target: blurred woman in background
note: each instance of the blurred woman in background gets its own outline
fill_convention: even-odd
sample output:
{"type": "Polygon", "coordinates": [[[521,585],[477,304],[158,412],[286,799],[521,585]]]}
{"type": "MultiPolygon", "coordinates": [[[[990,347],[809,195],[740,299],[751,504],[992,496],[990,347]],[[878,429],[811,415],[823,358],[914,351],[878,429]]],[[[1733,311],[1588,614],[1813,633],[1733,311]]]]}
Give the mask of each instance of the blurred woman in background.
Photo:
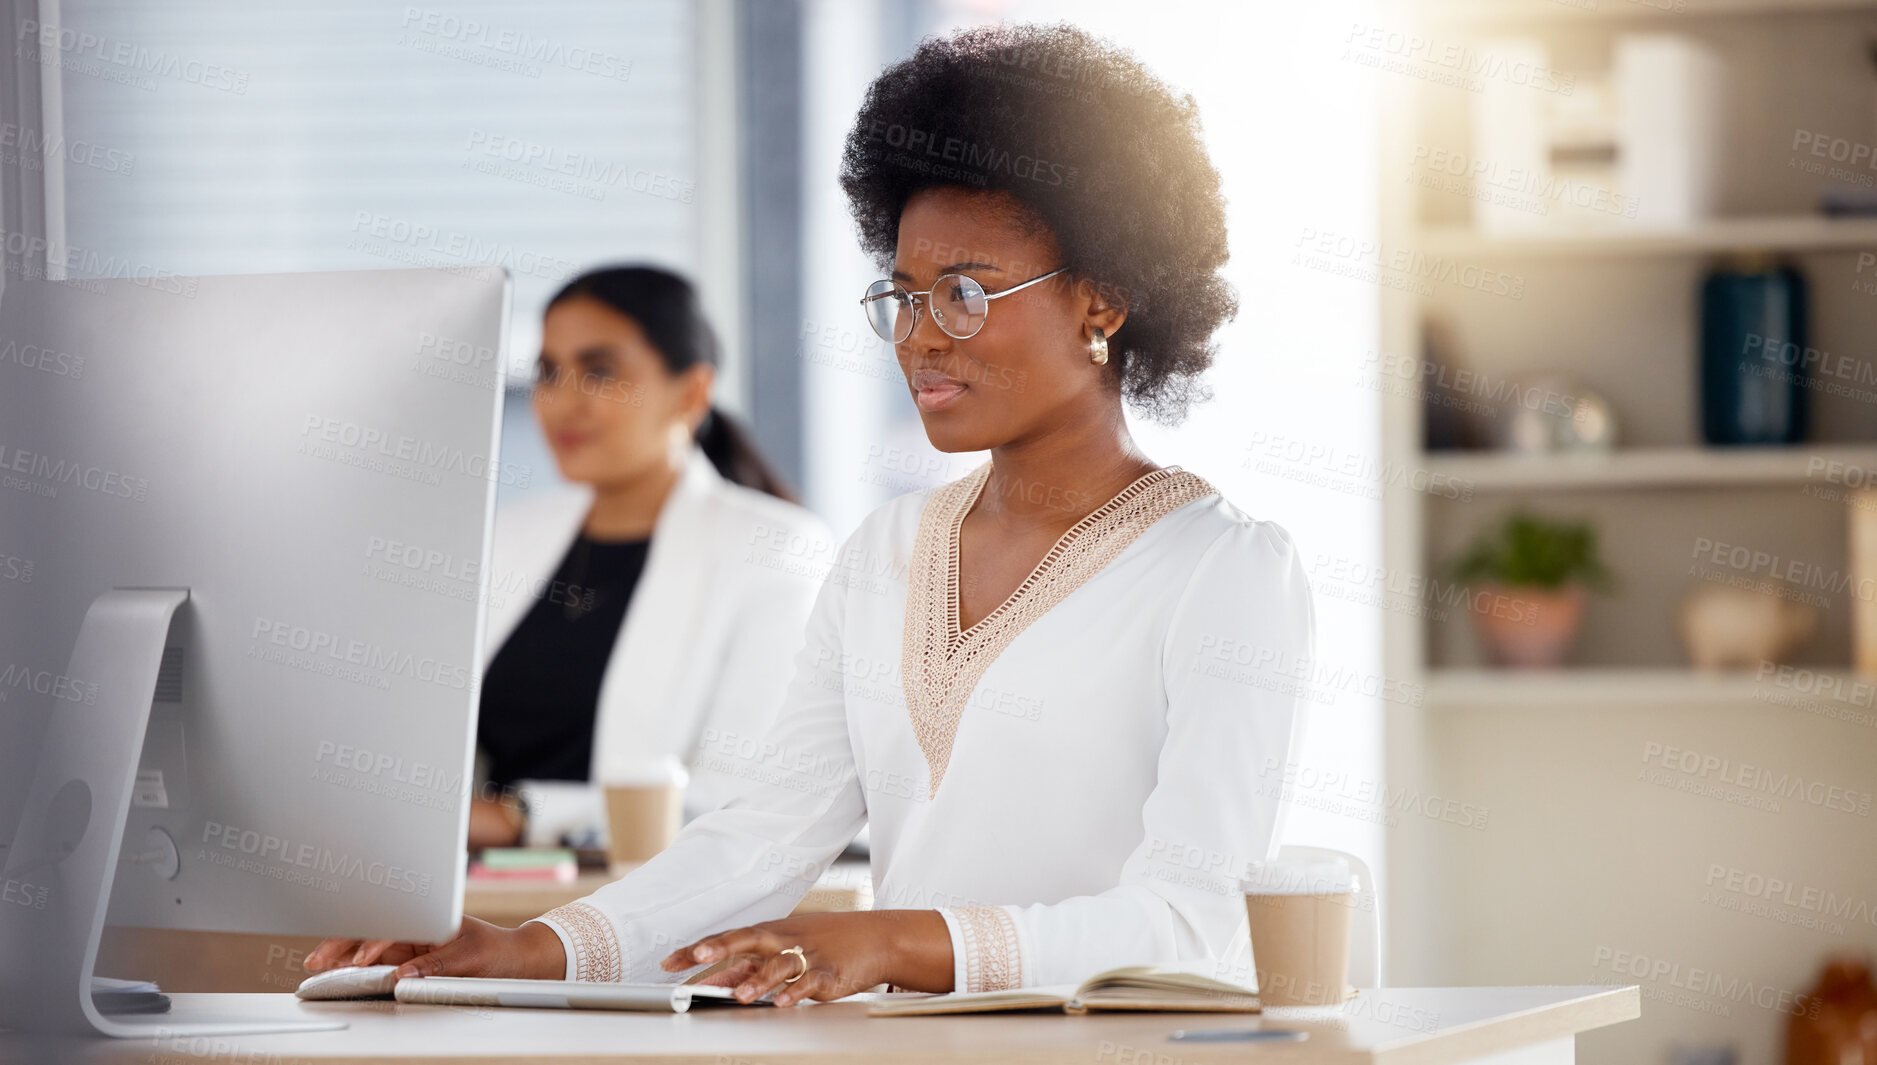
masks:
{"type": "Polygon", "coordinates": [[[504,508],[496,520],[493,573],[499,587],[527,590],[490,604],[487,640],[492,655],[483,686],[478,735],[484,787],[472,806],[469,845],[548,844],[597,836],[604,824],[600,782],[672,758],[689,766],[686,818],[718,805],[734,782],[693,755],[703,740],[760,739],[781,702],[819,581],[811,569],[830,541],[826,526],[795,502],[740,428],[710,404],[718,345],[689,282],[662,269],[632,265],[594,270],[565,285],[548,303],[533,403],[542,432],[569,487],[504,508]]]}

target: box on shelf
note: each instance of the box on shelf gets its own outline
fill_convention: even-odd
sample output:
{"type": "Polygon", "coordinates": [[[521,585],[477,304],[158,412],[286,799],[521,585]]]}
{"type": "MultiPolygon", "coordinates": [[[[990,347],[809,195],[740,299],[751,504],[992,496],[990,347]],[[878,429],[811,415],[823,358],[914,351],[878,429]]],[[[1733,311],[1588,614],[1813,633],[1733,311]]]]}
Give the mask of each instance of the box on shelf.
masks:
{"type": "Polygon", "coordinates": [[[1480,52],[1507,76],[1484,78],[1473,108],[1472,193],[1475,225],[1483,234],[1514,235],[1627,226],[1654,228],[1685,226],[1712,215],[1719,158],[1723,65],[1714,51],[1690,38],[1670,33],[1625,33],[1616,36],[1607,68],[1564,72],[1550,69],[1546,44],[1537,38],[1503,38],[1485,43],[1480,52]],[[1512,76],[1520,69],[1546,72],[1544,77],[1512,76]]]}

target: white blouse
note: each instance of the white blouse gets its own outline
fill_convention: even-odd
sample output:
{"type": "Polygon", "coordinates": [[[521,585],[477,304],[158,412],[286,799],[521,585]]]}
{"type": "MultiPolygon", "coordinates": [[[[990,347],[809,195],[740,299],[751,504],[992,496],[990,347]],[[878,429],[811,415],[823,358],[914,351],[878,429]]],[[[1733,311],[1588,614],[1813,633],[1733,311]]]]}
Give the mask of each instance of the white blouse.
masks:
{"type": "Polygon", "coordinates": [[[870,514],[830,561],[783,706],[767,736],[716,736],[698,753],[748,781],[738,797],[689,823],[668,850],[614,883],[539,918],[562,938],[571,980],[682,980],[657,968],[668,953],[710,933],[784,917],[863,825],[869,825],[876,909],[938,909],[951,933],[958,991],[1077,982],[1100,970],[1133,964],[1198,963],[1248,976],[1249,940],[1239,878],[1248,863],[1274,857],[1280,824],[1278,796],[1257,786],[1256,768],[1268,758],[1292,759],[1301,709],[1294,678],[1313,653],[1314,613],[1303,565],[1283,528],[1246,517],[1197,476],[1172,467],[1145,475],[1067,532],[1012,596],[969,630],[958,631],[958,531],[991,471],[988,463],[955,483],[896,499],[870,514]]]}

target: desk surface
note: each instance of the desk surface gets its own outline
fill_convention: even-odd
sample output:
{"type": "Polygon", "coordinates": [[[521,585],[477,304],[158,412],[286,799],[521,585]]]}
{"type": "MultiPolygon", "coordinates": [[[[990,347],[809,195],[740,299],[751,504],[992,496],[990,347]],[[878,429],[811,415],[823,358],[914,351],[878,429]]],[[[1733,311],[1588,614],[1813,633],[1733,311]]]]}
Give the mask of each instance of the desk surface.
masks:
{"type": "Polygon", "coordinates": [[[696,1062],[758,1065],[807,1061],[848,1063],[984,1061],[1086,1065],[1139,1065],[1175,1061],[1188,1065],[1253,1061],[1305,1065],[1434,1065],[1461,1061],[1565,1038],[1641,1015],[1637,986],[1365,989],[1343,1007],[1273,1008],[1260,1015],[1184,1014],[1010,1014],[939,1017],[868,1018],[860,1001],[777,1009],[756,1008],[703,1009],[683,1015],[421,1006],[389,1002],[301,1003],[287,995],[178,995],[178,1005],[241,1017],[339,1017],[351,1024],[347,1031],[199,1039],[62,1041],[28,1048],[16,1037],[0,1036],[0,1060],[185,1064],[190,1062],[351,1063],[414,1060],[500,1065],[539,1062],[696,1062]],[[1301,1028],[1311,1033],[1305,1042],[1274,1044],[1168,1042],[1175,1029],[1232,1029],[1258,1026],[1301,1028]]]}

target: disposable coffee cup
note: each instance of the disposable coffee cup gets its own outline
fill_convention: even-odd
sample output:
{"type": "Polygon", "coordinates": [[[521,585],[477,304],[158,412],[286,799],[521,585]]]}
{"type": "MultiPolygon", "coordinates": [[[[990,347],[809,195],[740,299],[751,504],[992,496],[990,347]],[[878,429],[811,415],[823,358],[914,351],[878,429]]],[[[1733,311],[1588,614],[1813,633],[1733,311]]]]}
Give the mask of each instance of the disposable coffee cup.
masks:
{"type": "Polygon", "coordinates": [[[1253,863],[1241,885],[1244,892],[1260,1002],[1268,1006],[1316,1006],[1341,1004],[1354,992],[1348,985],[1349,944],[1358,887],[1346,861],[1326,862],[1273,861],[1253,863]]]}
{"type": "Polygon", "coordinates": [[[682,825],[684,792],[689,778],[683,765],[674,758],[636,762],[609,768],[603,779],[607,813],[607,849],[610,862],[615,866],[641,863],[657,855],[673,841],[682,825]]]}

